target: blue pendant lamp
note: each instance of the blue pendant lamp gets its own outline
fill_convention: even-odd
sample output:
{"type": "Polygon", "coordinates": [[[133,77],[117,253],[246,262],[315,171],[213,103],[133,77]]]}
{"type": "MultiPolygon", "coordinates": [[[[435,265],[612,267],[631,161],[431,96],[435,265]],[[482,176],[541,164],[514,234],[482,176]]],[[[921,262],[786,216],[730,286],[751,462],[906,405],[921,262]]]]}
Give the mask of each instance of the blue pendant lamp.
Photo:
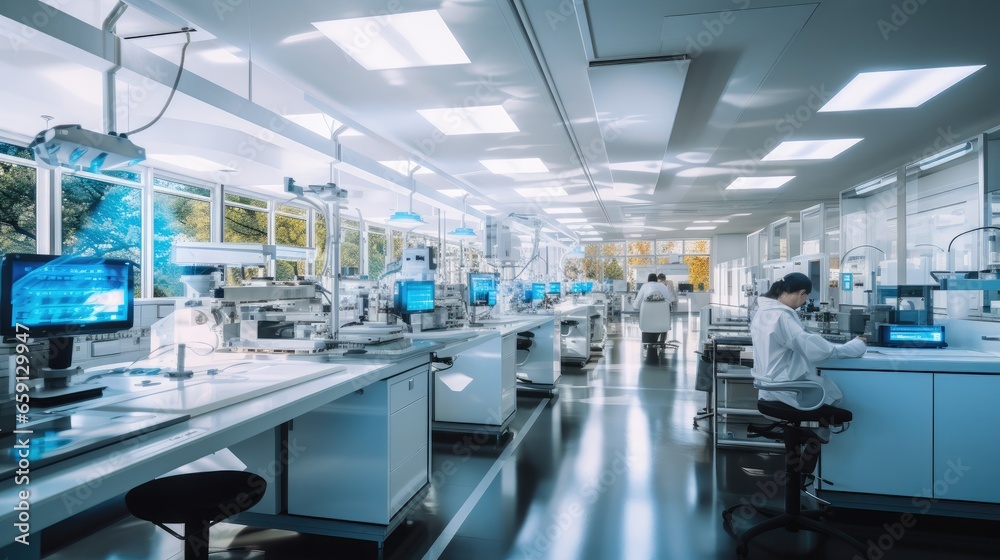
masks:
{"type": "MultiPolygon", "coordinates": [[[[413,228],[426,224],[421,216],[413,211],[413,200],[415,189],[410,191],[409,200],[409,211],[396,211],[388,218],[388,224],[407,229],[413,228]]],[[[411,181],[412,183],[412,174],[411,181]]]]}
{"type": "Polygon", "coordinates": [[[472,228],[466,227],[465,220],[465,213],[466,207],[465,205],[468,194],[463,195],[463,207],[462,222],[461,226],[448,233],[449,236],[461,238],[476,238],[477,234],[472,228]]]}

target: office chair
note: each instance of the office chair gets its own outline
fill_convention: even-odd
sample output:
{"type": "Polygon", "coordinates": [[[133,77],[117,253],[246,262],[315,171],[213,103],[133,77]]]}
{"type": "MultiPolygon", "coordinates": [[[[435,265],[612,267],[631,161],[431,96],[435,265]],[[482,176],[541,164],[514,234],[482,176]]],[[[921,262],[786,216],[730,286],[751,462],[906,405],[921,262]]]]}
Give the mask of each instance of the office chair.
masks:
{"type": "Polygon", "coordinates": [[[781,527],[792,532],[805,530],[833,537],[845,542],[864,556],[868,553],[863,544],[846,533],[822,523],[819,519],[827,512],[827,508],[802,510],[800,492],[805,490],[807,479],[812,477],[811,473],[803,471],[803,463],[810,463],[810,457],[803,455],[804,446],[811,453],[818,453],[818,444],[825,443],[812,429],[801,425],[807,422],[817,422],[824,427],[835,427],[844,425],[852,420],[852,413],[844,409],[823,404],[826,395],[824,387],[820,383],[812,381],[769,382],[757,379],[754,384],[757,389],[771,391],[791,391],[799,395],[799,402],[813,403],[807,409],[794,408],[780,401],[758,400],[758,409],[764,416],[777,420],[769,426],[748,426],[748,432],[760,436],[783,440],[784,444],[785,472],[784,509],[742,503],[731,507],[723,512],[724,528],[739,543],[736,551],[739,558],[747,558],[749,542],[759,535],[781,527]],[[769,518],[737,534],[733,522],[733,514],[740,509],[744,518],[759,513],[769,518]]]}
{"type": "MultiPolygon", "coordinates": [[[[210,527],[236,514],[250,509],[263,498],[266,488],[266,481],[254,473],[239,471],[214,471],[175,475],[152,480],[134,488],[125,495],[125,502],[128,510],[135,517],[152,522],[173,536],[184,541],[184,560],[205,560],[209,558],[209,531],[210,527]],[[183,535],[179,534],[164,525],[169,524],[184,524],[183,535]]],[[[257,551],[251,556],[241,553],[240,558],[263,558],[263,553],[257,551]]]]}
{"type": "Polygon", "coordinates": [[[664,300],[647,300],[642,302],[639,314],[639,328],[641,332],[641,339],[644,358],[650,359],[650,350],[660,351],[660,349],[671,348],[675,349],[679,347],[679,342],[674,340],[659,343],[659,337],[669,332],[671,323],[670,303],[664,300]]]}

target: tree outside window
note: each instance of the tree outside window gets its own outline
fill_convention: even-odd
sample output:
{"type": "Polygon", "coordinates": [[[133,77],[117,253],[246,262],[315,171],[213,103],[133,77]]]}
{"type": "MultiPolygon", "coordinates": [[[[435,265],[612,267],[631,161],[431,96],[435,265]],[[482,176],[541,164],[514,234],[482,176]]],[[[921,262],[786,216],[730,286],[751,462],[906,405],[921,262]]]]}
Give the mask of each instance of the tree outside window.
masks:
{"type": "MultiPolygon", "coordinates": [[[[36,239],[36,168],[4,162],[0,162],[0,237],[0,256],[7,253],[35,253],[37,248],[36,239]]],[[[9,144],[0,143],[0,153],[31,160],[33,155],[30,150],[9,144]]]]}

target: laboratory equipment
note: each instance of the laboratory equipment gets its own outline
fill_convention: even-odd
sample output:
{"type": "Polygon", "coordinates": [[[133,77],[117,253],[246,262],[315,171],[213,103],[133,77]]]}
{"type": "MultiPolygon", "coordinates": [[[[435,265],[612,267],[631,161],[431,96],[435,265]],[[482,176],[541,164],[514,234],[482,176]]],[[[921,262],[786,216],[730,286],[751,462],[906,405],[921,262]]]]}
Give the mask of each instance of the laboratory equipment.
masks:
{"type": "Polygon", "coordinates": [[[48,367],[41,370],[40,375],[44,380],[44,389],[32,393],[31,400],[37,404],[55,404],[99,396],[105,387],[99,385],[69,386],[69,378],[83,370],[71,367],[75,335],[109,333],[131,328],[133,324],[134,274],[132,261],[105,258],[10,253],[4,256],[0,270],[0,337],[24,342],[29,339],[49,339],[48,367]]]}
{"type": "Polygon", "coordinates": [[[903,325],[896,324],[892,325],[879,325],[880,334],[879,338],[884,346],[902,348],[943,348],[947,346],[945,335],[945,327],[941,325],[903,325]]]}
{"type": "Polygon", "coordinates": [[[135,145],[124,135],[104,134],[84,129],[78,124],[56,125],[38,133],[28,148],[34,152],[35,160],[50,168],[63,167],[75,170],[80,169],[96,173],[104,169],[134,165],[145,160],[145,150],[135,145]]]}
{"type": "Polygon", "coordinates": [[[432,313],[434,309],[434,281],[396,281],[396,298],[394,302],[395,314],[406,319],[411,315],[415,314],[432,313]]]}

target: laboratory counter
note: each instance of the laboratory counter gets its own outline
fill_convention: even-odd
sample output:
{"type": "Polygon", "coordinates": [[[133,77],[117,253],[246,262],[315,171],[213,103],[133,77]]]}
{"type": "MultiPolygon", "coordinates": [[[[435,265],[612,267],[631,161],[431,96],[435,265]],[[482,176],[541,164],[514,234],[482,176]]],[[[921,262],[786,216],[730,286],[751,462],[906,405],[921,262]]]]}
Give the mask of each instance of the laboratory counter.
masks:
{"type": "MultiPolygon", "coordinates": [[[[4,543],[15,543],[15,536],[30,541],[32,546],[16,545],[18,554],[30,550],[37,555],[40,530],[122,494],[143,483],[210,454],[262,434],[346,396],[403,373],[428,369],[428,352],[387,364],[360,359],[339,363],[233,358],[215,364],[219,369],[230,367],[214,378],[203,372],[181,382],[158,377],[101,379],[109,387],[108,396],[56,409],[61,414],[181,414],[190,417],[185,421],[107,445],[0,481],[0,537],[4,543]]],[[[22,434],[28,440],[38,435],[22,434]]],[[[427,378],[422,392],[426,396],[427,378]]],[[[33,412],[33,417],[45,415],[33,412]]]]}
{"type": "MultiPolygon", "coordinates": [[[[1000,358],[980,348],[913,349],[870,347],[862,358],[830,360],[819,365],[820,374],[833,380],[845,395],[840,405],[854,414],[849,430],[833,436],[823,448],[820,467],[822,477],[833,485],[821,485],[822,496],[835,505],[919,513],[1000,519],[1000,486],[995,479],[996,466],[1000,461],[1000,433],[995,428],[996,397],[1000,394],[1000,358]]],[[[978,342],[981,336],[957,338],[978,342]]]]}

